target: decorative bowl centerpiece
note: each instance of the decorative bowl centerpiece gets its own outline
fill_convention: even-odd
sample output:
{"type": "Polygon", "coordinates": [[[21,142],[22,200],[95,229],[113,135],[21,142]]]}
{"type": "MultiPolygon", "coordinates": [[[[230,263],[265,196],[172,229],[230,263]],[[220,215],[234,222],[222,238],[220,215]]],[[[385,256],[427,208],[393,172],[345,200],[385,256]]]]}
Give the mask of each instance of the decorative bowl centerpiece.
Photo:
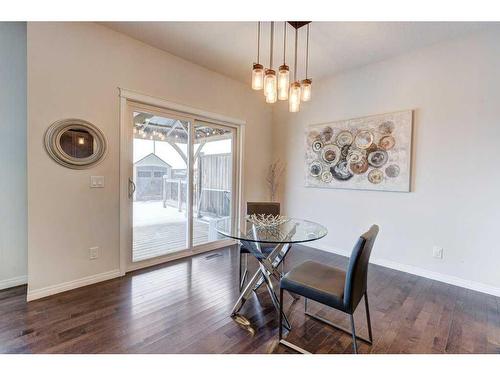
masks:
{"type": "Polygon", "coordinates": [[[291,220],[285,216],[279,215],[253,214],[247,217],[249,222],[259,229],[263,229],[274,228],[291,220]]]}

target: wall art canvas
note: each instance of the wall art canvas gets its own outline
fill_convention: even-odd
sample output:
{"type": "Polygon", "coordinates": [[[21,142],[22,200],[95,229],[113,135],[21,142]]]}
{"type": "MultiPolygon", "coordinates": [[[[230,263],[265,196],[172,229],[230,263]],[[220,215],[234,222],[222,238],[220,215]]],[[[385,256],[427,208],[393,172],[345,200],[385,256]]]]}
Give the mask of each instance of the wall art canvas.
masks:
{"type": "Polygon", "coordinates": [[[305,157],[306,175],[306,186],[311,187],[372,190],[406,192],[410,192],[411,149],[412,145],[412,110],[403,111],[309,126],[306,132],[306,153],[305,157]]]}

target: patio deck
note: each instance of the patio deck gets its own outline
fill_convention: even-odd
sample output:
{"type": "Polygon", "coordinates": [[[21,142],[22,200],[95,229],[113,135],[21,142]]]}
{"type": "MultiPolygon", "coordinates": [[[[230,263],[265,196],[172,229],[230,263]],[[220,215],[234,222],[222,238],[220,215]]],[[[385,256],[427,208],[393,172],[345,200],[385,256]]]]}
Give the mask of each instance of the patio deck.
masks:
{"type": "MultiPolygon", "coordinates": [[[[175,252],[186,248],[186,244],[187,220],[185,212],[179,212],[177,208],[167,206],[165,209],[160,201],[152,202],[134,202],[133,252],[133,261],[139,261],[175,252]]],[[[209,224],[207,219],[200,219],[194,218],[193,223],[193,244],[196,245],[209,242],[209,224]]]]}
{"type": "MultiPolygon", "coordinates": [[[[133,261],[139,261],[175,252],[186,248],[186,232],[187,230],[185,222],[169,222],[171,223],[158,224],[134,228],[133,247],[134,245],[133,261]]],[[[200,244],[208,242],[208,230],[209,224],[195,219],[194,224],[194,236],[193,241],[194,245],[200,244]]]]}

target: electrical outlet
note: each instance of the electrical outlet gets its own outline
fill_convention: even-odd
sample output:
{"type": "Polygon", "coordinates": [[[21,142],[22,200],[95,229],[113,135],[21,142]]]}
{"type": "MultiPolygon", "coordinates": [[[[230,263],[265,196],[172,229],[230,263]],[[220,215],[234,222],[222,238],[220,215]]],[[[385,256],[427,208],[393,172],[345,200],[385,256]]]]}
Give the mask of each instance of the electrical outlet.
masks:
{"type": "Polygon", "coordinates": [[[99,247],[92,247],[90,248],[89,249],[89,259],[93,260],[98,258],[99,256],[99,247]]]}
{"type": "Polygon", "coordinates": [[[443,259],[443,248],[438,246],[434,246],[433,249],[433,258],[439,259],[443,259]]]}

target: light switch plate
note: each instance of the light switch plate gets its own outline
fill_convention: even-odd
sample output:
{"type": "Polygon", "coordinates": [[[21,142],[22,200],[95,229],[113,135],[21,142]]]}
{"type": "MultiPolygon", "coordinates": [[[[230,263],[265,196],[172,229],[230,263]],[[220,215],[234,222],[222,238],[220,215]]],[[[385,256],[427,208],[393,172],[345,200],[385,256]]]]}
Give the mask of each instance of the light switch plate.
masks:
{"type": "Polygon", "coordinates": [[[104,186],[104,176],[91,176],[90,181],[90,187],[93,188],[103,188],[104,186]]]}

